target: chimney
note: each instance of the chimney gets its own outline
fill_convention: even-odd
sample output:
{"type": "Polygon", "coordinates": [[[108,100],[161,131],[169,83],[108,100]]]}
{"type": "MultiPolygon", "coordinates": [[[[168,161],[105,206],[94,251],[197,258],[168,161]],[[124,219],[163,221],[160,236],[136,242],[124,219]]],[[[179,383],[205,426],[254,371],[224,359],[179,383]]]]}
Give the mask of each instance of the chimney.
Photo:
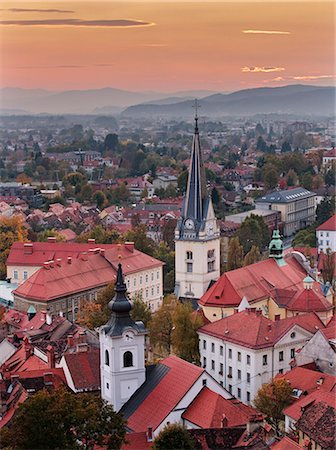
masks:
{"type": "Polygon", "coordinates": [[[15,381],[19,381],[20,377],[18,374],[12,374],[11,377],[11,383],[13,383],[15,381]]]}
{"type": "Polygon", "coordinates": [[[262,310],[260,309],[256,310],[255,309],[256,316],[262,316],[262,310]]]}
{"type": "Polygon", "coordinates": [[[32,348],[27,336],[26,336],[23,338],[25,354],[25,359],[27,359],[31,356],[32,352],[32,348]]]}
{"type": "Polygon", "coordinates": [[[268,331],[271,331],[272,329],[272,324],[269,323],[267,326],[268,331]]]}
{"type": "Polygon", "coordinates": [[[129,251],[132,253],[134,252],[134,242],[125,242],[124,247],[129,251]]]}
{"type": "Polygon", "coordinates": [[[47,315],[46,311],[42,311],[40,312],[41,320],[42,321],[45,323],[46,321],[46,315],[47,315]]]}
{"type": "Polygon", "coordinates": [[[87,352],[89,349],[89,345],[86,343],[79,343],[77,346],[77,352],[87,352]]]}
{"type": "Polygon", "coordinates": [[[105,249],[101,248],[100,249],[100,254],[103,256],[105,256],[105,249]]]}
{"type": "Polygon", "coordinates": [[[221,424],[221,428],[226,428],[228,425],[228,420],[225,414],[222,415],[221,424]]]}
{"type": "Polygon", "coordinates": [[[79,333],[78,342],[79,344],[86,343],[86,335],[85,331],[80,331],[79,333]]]}
{"type": "Polygon", "coordinates": [[[49,385],[53,385],[54,374],[50,372],[48,372],[43,374],[44,383],[46,386],[49,385]]]}
{"type": "Polygon", "coordinates": [[[82,252],[81,257],[82,260],[84,261],[88,261],[88,257],[87,252],[82,252]]]}
{"type": "Polygon", "coordinates": [[[70,255],[67,259],[68,264],[72,264],[72,258],[70,255]]]}
{"type": "Polygon", "coordinates": [[[67,337],[67,346],[70,347],[68,348],[73,347],[74,343],[73,339],[73,335],[71,334],[70,333],[67,337]]]}
{"type": "Polygon", "coordinates": [[[51,236],[47,238],[47,242],[50,243],[56,243],[56,238],[57,237],[51,236]]]}
{"type": "Polygon", "coordinates": [[[52,345],[48,345],[47,349],[48,367],[51,368],[55,368],[55,356],[54,349],[52,345]]]}
{"type": "Polygon", "coordinates": [[[62,259],[61,258],[57,258],[56,261],[57,266],[59,266],[60,268],[61,264],[62,259]]]}
{"type": "Polygon", "coordinates": [[[24,254],[32,254],[33,252],[33,243],[24,243],[24,254]]]}
{"type": "Polygon", "coordinates": [[[48,262],[44,262],[43,267],[47,270],[51,269],[50,268],[50,263],[48,262]]]}
{"type": "Polygon", "coordinates": [[[92,244],[91,245],[95,244],[95,239],[93,238],[89,238],[88,240],[88,244],[92,244]]]}
{"type": "Polygon", "coordinates": [[[53,268],[54,266],[54,260],[50,260],[49,262],[50,268],[53,268]]]}
{"type": "Polygon", "coordinates": [[[153,430],[151,426],[148,426],[147,429],[146,434],[147,442],[152,442],[153,440],[153,430]]]}

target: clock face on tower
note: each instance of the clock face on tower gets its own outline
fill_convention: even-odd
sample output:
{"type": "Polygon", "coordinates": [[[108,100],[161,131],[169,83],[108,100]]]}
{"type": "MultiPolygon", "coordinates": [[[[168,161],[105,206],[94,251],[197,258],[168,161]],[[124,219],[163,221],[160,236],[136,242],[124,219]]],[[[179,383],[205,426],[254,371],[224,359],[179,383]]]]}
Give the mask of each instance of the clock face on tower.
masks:
{"type": "Polygon", "coordinates": [[[192,219],[187,219],[185,222],[185,227],[189,230],[190,230],[194,229],[194,223],[192,219]]]}
{"type": "Polygon", "coordinates": [[[134,338],[134,333],[132,331],[128,331],[123,335],[123,339],[126,341],[132,341],[134,338]]]}
{"type": "Polygon", "coordinates": [[[208,236],[211,236],[213,234],[214,230],[213,224],[209,224],[207,227],[207,232],[208,236]]]}

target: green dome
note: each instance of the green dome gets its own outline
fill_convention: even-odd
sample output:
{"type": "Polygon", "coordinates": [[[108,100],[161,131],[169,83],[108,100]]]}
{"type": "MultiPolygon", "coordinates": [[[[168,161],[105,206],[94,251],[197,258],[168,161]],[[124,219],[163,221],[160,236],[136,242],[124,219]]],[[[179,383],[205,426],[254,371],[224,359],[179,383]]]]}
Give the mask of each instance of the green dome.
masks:
{"type": "Polygon", "coordinates": [[[283,243],[278,229],[277,229],[273,231],[272,239],[270,242],[269,247],[270,257],[282,258],[283,256],[283,243]]]}
{"type": "Polygon", "coordinates": [[[304,278],[303,282],[306,283],[314,283],[314,279],[308,275],[308,276],[304,278]]]}

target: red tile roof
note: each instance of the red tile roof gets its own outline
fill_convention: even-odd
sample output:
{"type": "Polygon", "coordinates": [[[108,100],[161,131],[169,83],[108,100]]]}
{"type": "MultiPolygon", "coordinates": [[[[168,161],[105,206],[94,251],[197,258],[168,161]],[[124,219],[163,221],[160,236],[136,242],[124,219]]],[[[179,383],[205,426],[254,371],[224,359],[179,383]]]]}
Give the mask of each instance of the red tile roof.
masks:
{"type": "Polygon", "coordinates": [[[122,444],[121,450],[146,450],[150,449],[153,443],[154,442],[148,442],[146,432],[140,432],[136,433],[128,433],[126,436],[126,442],[122,444]]]}
{"type": "Polygon", "coordinates": [[[305,368],[299,366],[294,368],[290,371],[284,374],[278,374],[276,378],[286,379],[291,385],[293,389],[298,389],[303,392],[310,393],[317,389],[329,392],[335,388],[336,384],[336,377],[325,373],[323,373],[305,368]]]}
{"type": "Polygon", "coordinates": [[[75,387],[78,391],[85,390],[100,390],[100,358],[99,349],[90,349],[92,350],[73,353],[65,353],[64,358],[66,363],[75,387]]]}
{"type": "Polygon", "coordinates": [[[315,229],[318,231],[336,231],[336,214],[335,214],[322,224],[315,229]]]}
{"type": "Polygon", "coordinates": [[[303,267],[297,261],[294,256],[288,256],[285,260],[287,264],[284,266],[279,266],[275,260],[271,258],[242,268],[226,272],[217,281],[203,296],[199,302],[203,306],[238,306],[244,295],[249,302],[257,301],[271,297],[271,291],[275,289],[291,289],[296,290],[303,288],[303,279],[307,274],[303,267]]]}
{"type": "Polygon", "coordinates": [[[251,420],[256,420],[257,417],[261,422],[264,417],[251,407],[244,405],[244,409],[239,407],[236,403],[242,403],[235,399],[225,399],[220,395],[212,391],[208,388],[204,387],[182,415],[183,418],[196,425],[201,428],[221,428],[222,426],[223,414],[228,421],[226,426],[230,427],[241,426],[245,426],[251,420]]]}
{"type": "Polygon", "coordinates": [[[117,251],[113,250],[107,250],[102,254],[98,253],[85,257],[74,259],[70,263],[65,260],[54,262],[53,266],[48,269],[44,267],[38,270],[14,291],[14,295],[36,301],[45,302],[59,298],[65,297],[74,293],[78,293],[105,286],[115,280],[119,253],[122,257],[124,275],[152,268],[162,267],[162,262],[150,256],[136,250],[132,252],[121,246],[117,251]]]}
{"type": "Polygon", "coordinates": [[[22,372],[26,371],[37,370],[43,370],[47,368],[48,364],[32,353],[27,359],[25,350],[24,345],[20,345],[22,346],[1,366],[1,372],[3,372],[6,377],[6,373],[22,372]]]}
{"type": "Polygon", "coordinates": [[[327,311],[333,309],[333,305],[326,300],[321,291],[319,283],[314,283],[314,289],[303,289],[302,291],[298,291],[286,306],[288,310],[304,312],[313,311],[327,311]]]}
{"type": "Polygon", "coordinates": [[[300,315],[289,318],[279,320],[274,322],[264,316],[259,312],[251,310],[245,310],[199,328],[199,332],[211,335],[227,341],[235,343],[250,348],[266,348],[272,346],[278,341],[292,328],[297,325],[313,334],[319,329],[323,329],[324,325],[315,313],[300,315]]]}
{"type": "Polygon", "coordinates": [[[326,328],[322,330],[322,332],[328,341],[329,340],[335,340],[336,338],[336,315],[333,315],[331,319],[329,321],[326,328]]]}
{"type": "Polygon", "coordinates": [[[284,437],[279,441],[275,443],[275,444],[271,446],[271,450],[295,450],[300,449],[302,450],[302,447],[297,443],[288,437],[284,437]]]}
{"type": "Polygon", "coordinates": [[[315,389],[314,391],[296,401],[286,408],[284,409],[283,413],[288,416],[297,421],[302,415],[305,407],[306,407],[310,404],[317,402],[323,401],[331,406],[335,406],[335,394],[328,391],[323,390],[319,389],[315,389]]]}
{"type": "Polygon", "coordinates": [[[128,426],[132,431],[139,432],[147,430],[147,426],[152,426],[154,431],[159,425],[181,400],[198,379],[203,375],[204,369],[187,362],[175,356],[170,356],[159,363],[170,369],[155,388],[150,393],[135,411],[128,419],[128,426]]]}

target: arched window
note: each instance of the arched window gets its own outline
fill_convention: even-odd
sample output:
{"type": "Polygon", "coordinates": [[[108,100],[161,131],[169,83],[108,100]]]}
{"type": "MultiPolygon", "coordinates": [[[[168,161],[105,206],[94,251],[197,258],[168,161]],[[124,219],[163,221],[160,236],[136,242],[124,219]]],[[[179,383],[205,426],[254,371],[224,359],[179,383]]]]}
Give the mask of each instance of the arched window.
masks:
{"type": "Polygon", "coordinates": [[[132,352],[128,351],[124,353],[123,358],[123,363],[124,367],[132,367],[133,365],[133,356],[132,352]]]}
{"type": "Polygon", "coordinates": [[[109,354],[108,350],[105,350],[105,365],[109,366],[110,365],[109,362],[109,354]]]}
{"type": "Polygon", "coordinates": [[[186,259],[188,260],[192,260],[193,258],[193,252],[191,251],[187,251],[186,254],[186,259]]]}

